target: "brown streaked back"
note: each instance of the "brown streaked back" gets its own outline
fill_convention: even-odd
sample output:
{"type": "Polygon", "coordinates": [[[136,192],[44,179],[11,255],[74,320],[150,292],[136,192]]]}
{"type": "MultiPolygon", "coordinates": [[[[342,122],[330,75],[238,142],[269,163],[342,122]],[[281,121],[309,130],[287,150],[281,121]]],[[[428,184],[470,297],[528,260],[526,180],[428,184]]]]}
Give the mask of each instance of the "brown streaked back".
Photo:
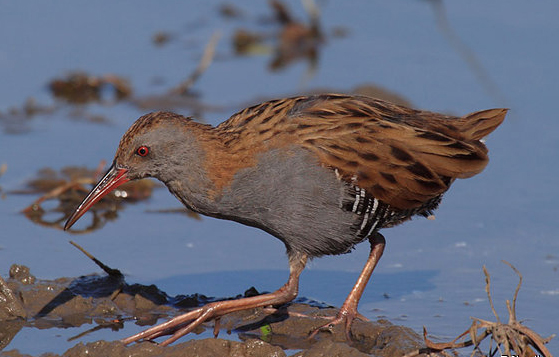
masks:
{"type": "Polygon", "coordinates": [[[446,191],[453,179],[470,177],[482,171],[488,162],[486,146],[478,140],[490,133],[504,120],[507,109],[492,109],[472,113],[462,117],[454,117],[426,111],[415,110],[368,97],[329,94],[306,97],[298,97],[267,102],[244,110],[234,115],[216,128],[223,139],[227,148],[233,153],[251,151],[256,147],[279,147],[287,145],[299,145],[315,153],[323,165],[337,170],[342,179],[362,188],[378,199],[398,209],[415,208],[446,191]]]}

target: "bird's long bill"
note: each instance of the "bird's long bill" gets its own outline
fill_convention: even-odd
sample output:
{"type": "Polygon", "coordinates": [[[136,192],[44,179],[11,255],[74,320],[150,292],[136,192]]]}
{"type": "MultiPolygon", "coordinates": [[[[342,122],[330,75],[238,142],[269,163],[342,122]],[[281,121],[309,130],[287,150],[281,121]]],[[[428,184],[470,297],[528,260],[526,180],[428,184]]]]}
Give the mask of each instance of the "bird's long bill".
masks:
{"type": "Polygon", "coordinates": [[[114,162],[104,176],[90,192],[87,196],[76,209],[67,221],[64,227],[64,230],[68,230],[87,210],[102,198],[117,187],[130,180],[127,176],[128,170],[123,168],[117,168],[114,162]]]}

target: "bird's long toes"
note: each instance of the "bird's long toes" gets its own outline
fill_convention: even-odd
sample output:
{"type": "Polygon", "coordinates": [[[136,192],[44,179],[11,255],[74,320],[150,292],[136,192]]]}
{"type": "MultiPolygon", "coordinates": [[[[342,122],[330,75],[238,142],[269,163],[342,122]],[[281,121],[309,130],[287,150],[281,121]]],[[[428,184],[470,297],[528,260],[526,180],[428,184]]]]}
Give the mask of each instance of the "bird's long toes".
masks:
{"type": "Polygon", "coordinates": [[[351,327],[355,318],[364,321],[368,321],[368,319],[356,311],[352,312],[344,310],[340,310],[336,317],[323,317],[331,320],[331,321],[311,331],[308,339],[312,339],[320,332],[327,332],[334,333],[333,329],[337,325],[342,324],[344,325],[346,338],[348,341],[352,341],[351,334],[351,327]]]}
{"type": "Polygon", "coordinates": [[[327,323],[323,325],[313,329],[310,333],[308,339],[312,339],[320,332],[326,332],[333,333],[333,328],[338,324],[342,322],[342,318],[338,317],[320,317],[322,318],[326,318],[332,320],[327,323]]]}
{"type": "MultiPolygon", "coordinates": [[[[203,323],[207,321],[216,316],[216,310],[213,304],[209,304],[196,311],[201,313],[199,316],[190,322],[175,330],[172,336],[160,344],[163,346],[169,345],[181,337],[191,332],[203,323]]],[[[217,316],[221,316],[218,313],[217,316]]]]}
{"type": "Polygon", "coordinates": [[[184,332],[187,328],[191,327],[190,332],[193,329],[201,323],[196,324],[192,327],[190,326],[203,317],[205,312],[204,308],[198,308],[158,325],[152,327],[137,334],[121,340],[124,344],[128,344],[142,340],[147,341],[152,341],[156,338],[166,335],[173,334],[173,336],[168,340],[164,341],[161,345],[166,345],[176,340],[175,336],[180,335],[179,337],[185,334],[184,332]]]}

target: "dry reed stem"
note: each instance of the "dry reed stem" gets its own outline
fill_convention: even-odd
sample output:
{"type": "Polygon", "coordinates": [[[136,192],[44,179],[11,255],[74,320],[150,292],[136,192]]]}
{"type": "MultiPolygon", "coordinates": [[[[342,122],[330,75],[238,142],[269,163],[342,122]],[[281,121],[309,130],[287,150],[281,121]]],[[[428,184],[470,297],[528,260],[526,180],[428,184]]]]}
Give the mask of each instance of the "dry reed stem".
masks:
{"type": "Polygon", "coordinates": [[[500,355],[530,357],[536,356],[534,349],[543,357],[553,357],[545,345],[554,335],[544,338],[529,328],[521,324],[516,317],[516,301],[523,280],[522,275],[511,263],[503,260],[519,277],[519,282],[515,290],[512,306],[510,300],[505,300],[509,315],[509,319],[508,323],[501,323],[500,319],[494,307],[490,290],[491,281],[490,276],[485,266],[483,268],[486,283],[485,288],[487,294],[491,309],[496,318],[497,322],[493,322],[473,317],[472,318],[473,322],[470,328],[450,342],[436,343],[427,338],[427,332],[425,327],[423,333],[426,347],[410,352],[402,357],[413,357],[421,355],[431,356],[442,355],[447,356],[446,350],[453,350],[470,346],[474,346],[471,356],[477,355],[486,356],[493,356],[498,352],[500,355]],[[480,343],[488,336],[492,336],[489,345],[489,351],[487,354],[480,350],[480,343]],[[462,341],[468,333],[471,339],[460,342],[456,342],[462,339],[462,341]],[[477,334],[479,329],[484,329],[481,333],[477,334]]]}

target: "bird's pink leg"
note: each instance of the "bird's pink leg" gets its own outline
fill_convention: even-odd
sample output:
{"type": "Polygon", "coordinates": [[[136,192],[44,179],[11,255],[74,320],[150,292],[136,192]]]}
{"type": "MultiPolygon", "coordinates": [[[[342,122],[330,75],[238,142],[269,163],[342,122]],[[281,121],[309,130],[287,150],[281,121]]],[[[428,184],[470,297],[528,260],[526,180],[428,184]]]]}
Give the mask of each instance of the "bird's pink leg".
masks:
{"type": "Polygon", "coordinates": [[[168,334],[174,334],[160,344],[164,346],[169,344],[193,330],[206,321],[236,311],[265,306],[283,304],[293,300],[298,295],[298,287],[299,277],[305,266],[307,259],[307,255],[297,255],[290,258],[290,274],[287,283],[279,289],[274,292],[252,297],[211,303],[176,317],[166,322],[124,339],[120,341],[126,344],[141,340],[151,340],[157,337],[168,334]]]}
{"type": "Polygon", "coordinates": [[[357,308],[359,301],[370,278],[370,277],[383,253],[385,245],[385,238],[378,232],[368,240],[370,240],[371,248],[369,256],[365,265],[358,279],[335,318],[328,323],[314,330],[308,338],[312,338],[321,330],[327,329],[330,330],[333,326],[341,323],[345,323],[345,330],[348,341],[351,340],[351,326],[355,318],[366,319],[358,313],[357,308]]]}

